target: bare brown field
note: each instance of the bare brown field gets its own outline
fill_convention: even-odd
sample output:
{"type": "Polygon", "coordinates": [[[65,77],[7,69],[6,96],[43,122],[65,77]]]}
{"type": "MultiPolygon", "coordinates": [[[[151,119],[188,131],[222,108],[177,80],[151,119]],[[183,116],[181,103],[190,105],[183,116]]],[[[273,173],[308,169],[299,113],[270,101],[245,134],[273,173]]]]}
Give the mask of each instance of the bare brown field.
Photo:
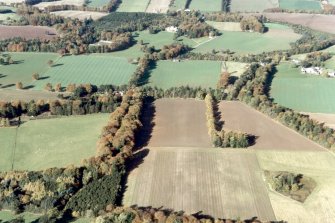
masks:
{"type": "Polygon", "coordinates": [[[64,17],[71,18],[76,18],[80,20],[82,20],[86,19],[91,18],[94,20],[96,20],[102,17],[107,15],[108,13],[99,12],[87,11],[79,11],[69,10],[65,10],[63,11],[59,11],[51,12],[51,14],[53,14],[64,17]]]}
{"type": "Polygon", "coordinates": [[[301,25],[306,26],[312,29],[324,32],[331,33],[335,34],[335,15],[328,15],[314,14],[292,13],[263,13],[266,17],[274,21],[288,22],[289,23],[301,25]]]}
{"type": "Polygon", "coordinates": [[[211,147],[210,138],[207,131],[206,118],[205,113],[206,109],[204,101],[200,101],[191,99],[159,99],[154,102],[155,112],[153,122],[154,125],[151,137],[148,144],[149,146],[162,147],[211,147]]]}
{"type": "Polygon", "coordinates": [[[244,132],[250,134],[256,135],[256,143],[251,148],[259,149],[280,150],[295,150],[304,151],[304,150],[319,151],[326,150],[317,144],[294,131],[271,119],[263,114],[240,102],[223,101],[219,105],[219,110],[221,111],[222,119],[224,122],[223,127],[226,129],[244,132]]]}
{"type": "Polygon", "coordinates": [[[316,120],[317,121],[321,123],[325,123],[325,125],[331,128],[335,129],[335,114],[318,113],[303,113],[309,115],[310,117],[311,118],[316,120]]]}
{"type": "Polygon", "coordinates": [[[42,2],[33,6],[37,7],[42,10],[47,7],[50,6],[68,5],[81,6],[83,6],[84,2],[84,0],[58,0],[60,1],[46,2],[42,2]]]}
{"type": "Polygon", "coordinates": [[[314,179],[317,184],[317,186],[303,204],[271,190],[269,192],[271,203],[277,219],[282,219],[288,222],[298,222],[296,223],[309,222],[322,223],[326,222],[335,223],[335,211],[334,207],[335,201],[335,195],[334,191],[335,185],[335,157],[333,153],[327,151],[317,152],[310,152],[306,151],[302,152],[298,151],[279,151],[257,150],[257,157],[261,168],[266,170],[277,171],[286,171],[303,174],[314,179]]]}
{"type": "Polygon", "coordinates": [[[20,37],[24,39],[37,39],[35,38],[43,39],[47,39],[49,40],[54,38],[57,36],[57,32],[54,28],[41,26],[1,26],[0,24],[0,40],[12,38],[16,37],[20,37]]]}
{"type": "Polygon", "coordinates": [[[265,183],[262,178],[262,172],[259,167],[257,159],[253,151],[210,148],[180,148],[176,149],[172,148],[150,148],[148,154],[140,165],[130,173],[125,194],[123,200],[123,204],[127,206],[136,204],[140,206],[149,206],[169,208],[179,211],[182,210],[190,214],[201,212],[201,214],[208,214],[214,217],[223,218],[234,218],[249,219],[256,216],[263,220],[276,220],[269,199],[265,183]]]}
{"type": "Polygon", "coordinates": [[[171,0],[151,0],[146,10],[146,12],[153,13],[166,13],[168,11],[171,0]]]}
{"type": "Polygon", "coordinates": [[[1,90],[0,91],[0,101],[10,101],[19,100],[23,101],[38,100],[42,99],[45,100],[53,100],[58,99],[57,96],[60,93],[56,92],[37,91],[31,90],[17,90],[3,89],[1,90]]]}

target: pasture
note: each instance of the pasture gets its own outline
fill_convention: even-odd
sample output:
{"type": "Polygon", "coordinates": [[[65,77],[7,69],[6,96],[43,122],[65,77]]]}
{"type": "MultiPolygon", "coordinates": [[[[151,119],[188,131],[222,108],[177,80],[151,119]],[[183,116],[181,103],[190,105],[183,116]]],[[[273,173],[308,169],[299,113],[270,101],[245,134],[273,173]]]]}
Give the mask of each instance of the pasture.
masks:
{"type": "Polygon", "coordinates": [[[56,15],[61,16],[67,18],[76,18],[80,20],[82,20],[92,18],[93,20],[97,20],[109,14],[108,13],[89,11],[80,11],[66,10],[64,11],[55,11],[50,13],[56,15]]]}
{"type": "Polygon", "coordinates": [[[168,11],[170,2],[172,0],[151,0],[146,10],[146,12],[151,13],[166,13],[168,11]]]}
{"type": "Polygon", "coordinates": [[[321,6],[321,2],[316,0],[279,0],[279,7],[283,9],[292,10],[298,10],[315,11],[319,11],[322,9],[321,6]]]}
{"type": "Polygon", "coordinates": [[[184,9],[186,4],[186,0],[174,0],[173,4],[170,6],[170,10],[175,10],[175,11],[179,10],[183,10],[184,9]]]}
{"type": "Polygon", "coordinates": [[[222,4],[222,0],[213,0],[209,1],[199,0],[192,0],[189,8],[192,10],[209,11],[221,11],[222,4]]]}
{"type": "Polygon", "coordinates": [[[220,22],[210,21],[206,21],[206,23],[212,26],[216,29],[220,31],[239,31],[241,32],[242,30],[240,24],[241,23],[235,22],[220,22]]]}
{"type": "MultiPolygon", "coordinates": [[[[59,0],[57,1],[45,2],[41,2],[35,5],[33,5],[41,10],[49,6],[57,6],[66,5],[83,6],[84,4],[84,0],[59,0]]],[[[94,2],[98,1],[100,0],[94,0],[94,2]]]]}
{"type": "Polygon", "coordinates": [[[150,0],[123,0],[118,9],[117,10],[117,11],[122,12],[145,12],[147,9],[150,2],[150,0]]]}
{"type": "Polygon", "coordinates": [[[278,50],[283,50],[291,48],[290,43],[294,42],[300,38],[301,36],[295,33],[292,29],[287,26],[275,24],[265,24],[269,29],[269,31],[263,34],[259,33],[239,32],[225,31],[222,35],[217,37],[198,46],[194,51],[195,52],[206,53],[210,52],[214,49],[218,51],[223,50],[230,50],[240,54],[244,54],[251,53],[256,54],[264,52],[268,52],[278,50]]]}
{"type": "Polygon", "coordinates": [[[0,25],[0,40],[2,40],[16,37],[20,37],[24,39],[41,39],[45,40],[45,39],[49,40],[55,38],[57,34],[56,30],[54,28],[42,26],[8,26],[0,25]]]}
{"type": "Polygon", "coordinates": [[[276,220],[267,192],[266,185],[262,178],[262,173],[257,161],[255,154],[251,151],[236,150],[212,148],[167,148],[151,147],[148,149],[143,149],[142,154],[147,154],[137,168],[130,172],[127,182],[127,188],[123,200],[123,205],[129,206],[132,205],[162,207],[179,211],[184,211],[191,214],[200,212],[202,214],[220,218],[245,219],[250,219],[255,216],[264,221],[272,221],[276,220]]]}
{"type": "Polygon", "coordinates": [[[231,3],[231,12],[262,12],[266,9],[273,8],[277,8],[279,7],[278,0],[258,0],[254,1],[246,0],[232,0],[231,3]]]}
{"type": "Polygon", "coordinates": [[[335,79],[331,78],[320,77],[301,73],[299,68],[292,68],[292,65],[289,63],[281,63],[277,68],[278,72],[276,73],[272,83],[271,89],[270,93],[275,102],[282,105],[293,109],[299,111],[307,112],[326,113],[335,113],[335,100],[334,102],[335,93],[334,89],[335,79]]]}
{"type": "Polygon", "coordinates": [[[249,148],[264,150],[297,151],[323,151],[323,148],[305,137],[263,114],[240,102],[221,101],[219,105],[219,110],[221,113],[224,123],[223,128],[229,130],[239,131],[256,136],[256,141],[254,145],[249,148]]]}
{"type": "MultiPolygon", "coordinates": [[[[167,89],[172,87],[185,86],[198,87],[200,86],[206,88],[215,88],[219,79],[221,71],[222,62],[216,61],[194,61],[182,60],[181,62],[165,61],[157,61],[157,67],[153,70],[152,70],[149,76],[148,85],[152,86],[156,86],[160,88],[167,89]]],[[[226,64],[229,72],[235,76],[239,76],[244,70],[245,64],[234,62],[227,62],[226,64]]]]}
{"type": "Polygon", "coordinates": [[[109,0],[90,0],[88,4],[89,7],[95,7],[100,8],[104,6],[109,5],[107,4],[111,1],[109,0]]]}
{"type": "Polygon", "coordinates": [[[64,87],[72,83],[79,84],[90,83],[96,85],[110,84],[119,85],[127,84],[130,78],[136,69],[136,65],[130,64],[126,58],[114,57],[107,54],[89,54],[91,55],[67,56],[63,57],[56,61],[54,65],[43,74],[44,79],[34,82],[37,89],[43,89],[46,83],[50,83],[54,85],[60,82],[64,87]]]}
{"type": "Polygon", "coordinates": [[[0,23],[5,24],[10,24],[11,21],[15,21],[20,19],[21,17],[14,12],[16,12],[16,8],[8,6],[0,6],[0,23]],[[10,10],[13,12],[5,13],[1,13],[1,10],[10,10]]]}
{"type": "MultiPolygon", "coordinates": [[[[33,100],[37,101],[38,100],[54,100],[58,99],[57,95],[60,93],[58,92],[39,91],[33,90],[24,90],[6,89],[0,89],[0,97],[1,101],[13,101],[17,100],[29,102],[29,101],[33,100]]],[[[66,92],[61,93],[66,95],[66,92]]]]}
{"type": "Polygon", "coordinates": [[[4,211],[0,211],[0,221],[5,222],[17,222],[19,221],[14,221],[12,220],[19,218],[17,217],[22,217],[24,220],[24,222],[29,223],[35,222],[41,216],[36,214],[26,212],[16,215],[14,215],[11,211],[7,211],[3,210],[4,211]]]}
{"type": "Polygon", "coordinates": [[[29,52],[21,53],[13,52],[9,53],[13,60],[15,64],[7,65],[0,65],[0,88],[15,88],[15,82],[22,82],[24,87],[30,86],[33,87],[34,83],[32,83],[32,77],[33,73],[38,73],[40,76],[49,69],[48,62],[50,60],[56,61],[59,57],[58,54],[52,53],[31,53],[29,52]]]}
{"type": "Polygon", "coordinates": [[[89,157],[95,154],[96,143],[99,137],[102,128],[106,123],[108,118],[108,114],[94,114],[96,115],[76,116],[29,121],[24,123],[18,128],[0,128],[0,138],[5,139],[0,148],[1,154],[0,171],[11,170],[12,166],[16,170],[39,170],[52,167],[63,167],[72,164],[76,165],[80,164],[81,160],[89,157]]]}

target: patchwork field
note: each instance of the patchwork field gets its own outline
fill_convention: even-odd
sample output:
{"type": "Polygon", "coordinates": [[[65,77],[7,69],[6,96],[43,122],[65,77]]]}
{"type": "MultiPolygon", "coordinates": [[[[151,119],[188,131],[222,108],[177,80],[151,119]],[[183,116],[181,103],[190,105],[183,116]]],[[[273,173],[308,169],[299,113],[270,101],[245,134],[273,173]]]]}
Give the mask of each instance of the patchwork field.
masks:
{"type": "Polygon", "coordinates": [[[118,9],[117,10],[117,11],[122,12],[145,12],[148,7],[150,0],[123,0],[118,9]]]}
{"type": "Polygon", "coordinates": [[[322,9],[321,6],[321,2],[316,0],[279,0],[279,4],[280,8],[290,10],[300,10],[315,11],[319,11],[322,9]]]}
{"type": "MultiPolygon", "coordinates": [[[[33,6],[37,7],[42,10],[47,7],[49,6],[53,6],[68,5],[83,6],[85,1],[83,0],[57,0],[59,1],[43,2],[39,3],[33,6]]],[[[100,0],[94,0],[95,2],[100,0]]]]}
{"type": "Polygon", "coordinates": [[[325,113],[335,113],[335,100],[334,102],[335,93],[334,89],[335,79],[331,78],[327,78],[307,75],[300,72],[300,68],[292,68],[291,63],[283,63],[277,66],[278,73],[276,73],[272,83],[271,90],[271,97],[273,97],[275,102],[284,106],[294,109],[298,111],[308,112],[325,113]]]}
{"type": "MultiPolygon", "coordinates": [[[[204,101],[200,101],[191,99],[160,99],[155,101],[152,108],[149,107],[144,114],[153,115],[150,113],[154,113],[154,120],[152,120],[154,127],[148,145],[155,147],[159,146],[162,147],[209,147],[211,146],[210,138],[207,132],[206,119],[205,115],[206,109],[204,101]]],[[[144,130],[147,132],[152,130],[150,126],[147,127],[151,129],[144,130]]]]}
{"type": "Polygon", "coordinates": [[[103,17],[107,15],[107,13],[100,12],[84,11],[77,11],[68,10],[64,11],[59,11],[51,12],[51,14],[52,14],[68,18],[76,18],[80,20],[82,20],[86,19],[91,18],[94,20],[101,19],[99,18],[103,17]]]}
{"type": "MultiPolygon", "coordinates": [[[[198,87],[200,86],[206,88],[210,87],[215,88],[220,77],[222,63],[218,61],[194,61],[182,60],[181,62],[165,61],[158,61],[157,66],[150,74],[149,82],[148,85],[152,86],[156,86],[165,89],[172,88],[170,87],[187,86],[198,87]]],[[[229,72],[231,72],[233,76],[238,76],[244,72],[246,64],[234,62],[227,62],[226,64],[229,72]]]]}
{"type": "Polygon", "coordinates": [[[59,57],[59,55],[54,53],[14,53],[14,52],[10,54],[15,64],[7,65],[0,65],[0,88],[15,88],[15,82],[22,82],[24,87],[31,86],[37,82],[32,83],[32,75],[37,72],[40,76],[49,69],[48,62],[50,60],[56,61],[59,57]]]}
{"type": "Polygon", "coordinates": [[[153,13],[166,13],[168,11],[170,2],[172,0],[151,0],[146,10],[146,12],[153,13]]]}
{"type": "Polygon", "coordinates": [[[218,30],[223,31],[239,31],[241,32],[242,30],[240,24],[241,23],[233,22],[219,22],[211,21],[207,21],[205,22],[212,26],[218,30]]]}
{"type": "Polygon", "coordinates": [[[218,50],[226,50],[228,49],[241,54],[252,53],[256,54],[264,52],[289,49],[291,48],[290,43],[294,42],[300,38],[301,36],[295,33],[290,27],[282,25],[276,24],[265,24],[269,29],[269,31],[263,34],[258,33],[242,32],[233,32],[227,31],[222,33],[224,34],[198,46],[194,51],[204,53],[210,52],[214,49],[218,50]]]}
{"type": "Polygon", "coordinates": [[[96,85],[111,84],[116,85],[120,85],[127,84],[131,76],[134,72],[136,68],[136,65],[130,64],[126,58],[113,57],[109,55],[97,54],[93,54],[89,55],[67,56],[61,58],[55,62],[54,66],[47,70],[43,75],[44,80],[33,82],[37,89],[43,89],[46,83],[50,83],[55,84],[60,83],[65,86],[71,83],[81,84],[86,83],[90,83],[96,85]]]}
{"type": "Polygon", "coordinates": [[[0,100],[3,101],[11,101],[18,100],[22,101],[41,100],[54,100],[58,99],[57,96],[60,93],[58,92],[36,91],[34,90],[25,90],[5,89],[0,89],[0,100]]]}
{"type": "Polygon", "coordinates": [[[222,4],[222,0],[213,0],[209,1],[197,0],[192,0],[189,8],[192,10],[210,11],[221,11],[222,4]]]}
{"type": "Polygon", "coordinates": [[[2,160],[0,163],[0,171],[15,169],[22,170],[38,170],[53,167],[63,167],[72,164],[80,164],[81,160],[95,154],[95,147],[102,128],[106,123],[108,118],[108,114],[95,114],[97,115],[76,116],[39,120],[29,121],[23,124],[18,128],[0,128],[0,138],[5,140],[0,148],[2,160]]]}
{"type": "Polygon", "coordinates": [[[279,7],[278,0],[258,0],[254,1],[244,0],[232,0],[231,3],[231,12],[261,12],[265,10],[266,9],[279,7]]]}
{"type": "Polygon", "coordinates": [[[37,39],[35,38],[44,39],[52,39],[56,37],[57,33],[55,29],[50,27],[34,26],[6,26],[0,25],[0,40],[12,38],[16,37],[20,37],[24,39],[37,39]]]}
{"type": "Polygon", "coordinates": [[[335,25],[334,27],[335,19],[335,15],[310,14],[302,13],[263,13],[267,18],[276,21],[289,22],[287,23],[297,24],[309,27],[309,28],[320,31],[330,33],[335,33],[335,25]]]}
{"type": "Polygon", "coordinates": [[[250,148],[269,150],[310,151],[323,151],[323,148],[315,143],[292,130],[271,119],[263,114],[240,102],[234,102],[224,101],[219,103],[219,108],[224,122],[223,127],[225,129],[244,132],[256,136],[256,143],[250,148]]]}
{"type": "Polygon", "coordinates": [[[171,208],[177,211],[183,210],[187,213],[193,214],[199,212],[204,215],[208,214],[214,217],[225,218],[232,218],[249,219],[256,216],[265,221],[276,220],[267,192],[265,184],[262,178],[262,173],[257,161],[256,155],[249,151],[207,148],[198,149],[192,148],[151,148],[141,153],[148,153],[141,164],[129,174],[127,182],[127,188],[123,200],[123,204],[127,206],[135,204],[142,206],[150,206],[167,208],[171,208]]]}

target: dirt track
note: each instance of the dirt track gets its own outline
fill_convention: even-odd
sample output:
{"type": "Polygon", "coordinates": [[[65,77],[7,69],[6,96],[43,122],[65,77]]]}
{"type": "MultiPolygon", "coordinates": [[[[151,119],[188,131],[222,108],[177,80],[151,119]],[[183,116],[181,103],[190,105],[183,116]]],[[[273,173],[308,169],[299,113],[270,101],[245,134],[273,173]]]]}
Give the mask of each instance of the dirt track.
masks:
{"type": "Polygon", "coordinates": [[[320,151],[325,150],[320,146],[315,143],[309,140],[303,136],[288,128],[271,119],[263,114],[240,102],[232,102],[224,101],[220,103],[219,108],[222,114],[222,119],[224,122],[224,129],[235,130],[255,135],[257,137],[256,142],[257,143],[250,148],[260,149],[281,150],[298,150],[302,151],[305,150],[320,151]]]}
{"type": "Polygon", "coordinates": [[[49,40],[54,38],[57,36],[57,32],[54,28],[39,26],[4,26],[0,25],[0,40],[2,40],[16,37],[20,37],[24,39],[38,39],[36,38],[43,39],[47,39],[49,40]]]}
{"type": "Polygon", "coordinates": [[[159,99],[154,102],[155,111],[153,123],[154,123],[154,127],[151,138],[149,142],[149,146],[162,147],[211,147],[210,139],[207,131],[206,118],[205,114],[206,110],[204,101],[200,101],[191,99],[159,99]]]}
{"type": "Polygon", "coordinates": [[[225,218],[234,218],[249,219],[256,216],[263,220],[275,220],[274,214],[255,154],[251,151],[205,148],[198,149],[190,148],[150,148],[150,150],[143,150],[143,153],[148,153],[143,162],[134,170],[130,173],[124,198],[122,203],[127,206],[133,205],[171,208],[177,211],[182,210],[190,214],[201,212],[201,214],[208,214],[214,217],[225,218]]]}

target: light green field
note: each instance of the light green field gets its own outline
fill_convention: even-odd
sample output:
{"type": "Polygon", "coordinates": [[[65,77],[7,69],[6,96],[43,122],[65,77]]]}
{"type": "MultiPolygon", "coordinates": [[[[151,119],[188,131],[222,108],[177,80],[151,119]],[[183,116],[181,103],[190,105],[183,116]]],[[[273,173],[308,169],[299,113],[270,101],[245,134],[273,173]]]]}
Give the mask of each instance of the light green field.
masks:
{"type": "Polygon", "coordinates": [[[82,159],[90,157],[95,154],[96,143],[99,137],[102,128],[107,122],[108,118],[108,114],[96,114],[92,115],[64,117],[59,118],[29,121],[23,124],[17,129],[16,146],[15,145],[15,128],[0,128],[0,138],[4,139],[0,146],[1,158],[0,171],[10,170],[14,159],[14,169],[21,170],[38,170],[53,167],[63,167],[72,164],[79,165],[82,159]]]}
{"type": "Polygon", "coordinates": [[[293,10],[301,10],[314,11],[318,11],[322,10],[320,1],[312,0],[279,0],[279,2],[280,8],[284,9],[293,10]]]}
{"type": "Polygon", "coordinates": [[[174,3],[170,8],[170,10],[176,10],[174,11],[179,10],[183,10],[185,8],[186,0],[175,0],[174,3]]]}
{"type": "Polygon", "coordinates": [[[8,9],[12,10],[13,13],[0,13],[0,25],[1,23],[5,24],[10,23],[11,20],[19,20],[21,17],[14,12],[16,12],[16,8],[8,6],[0,6],[0,10],[3,9],[8,9]]]}
{"type": "Polygon", "coordinates": [[[122,2],[117,10],[117,11],[122,12],[145,12],[147,8],[150,1],[148,0],[122,0],[122,2]]]}
{"type": "Polygon", "coordinates": [[[213,0],[209,1],[201,0],[192,0],[190,5],[190,9],[193,10],[210,11],[221,11],[222,4],[222,0],[213,0]]]}
{"type": "Polygon", "coordinates": [[[291,63],[281,63],[277,68],[279,73],[276,73],[272,83],[271,90],[271,97],[273,97],[275,102],[281,105],[294,109],[298,111],[310,112],[327,113],[335,113],[335,93],[334,89],[335,83],[335,78],[328,78],[313,76],[301,73],[299,68],[292,68],[291,63]]]}
{"type": "Polygon", "coordinates": [[[23,213],[18,215],[14,215],[11,211],[0,211],[0,222],[7,222],[11,220],[13,220],[19,217],[23,217],[26,223],[31,223],[38,219],[39,217],[39,215],[34,214],[26,212],[23,213]]]}
{"type": "Polygon", "coordinates": [[[287,26],[276,24],[265,24],[269,29],[269,31],[263,34],[259,33],[224,31],[222,35],[215,38],[199,46],[194,50],[195,52],[206,53],[210,52],[214,49],[218,51],[230,49],[229,50],[242,54],[251,53],[256,54],[264,52],[268,52],[278,50],[283,50],[291,48],[290,43],[295,41],[301,37],[295,33],[287,26]]]}
{"type": "MultiPolygon", "coordinates": [[[[156,86],[160,88],[167,89],[172,87],[185,86],[198,87],[200,86],[206,88],[210,87],[215,88],[219,79],[222,64],[218,61],[183,61],[179,62],[167,61],[158,61],[156,69],[154,69],[150,75],[149,81],[148,85],[152,86],[156,86]]],[[[227,62],[228,71],[232,73],[232,75],[239,76],[243,72],[245,65],[240,63],[227,62]]]]}
{"type": "Polygon", "coordinates": [[[32,84],[32,74],[36,72],[40,75],[47,71],[49,67],[47,63],[50,59],[54,61],[59,57],[58,54],[50,53],[10,53],[13,60],[16,64],[8,65],[0,65],[0,74],[5,77],[0,77],[0,81],[1,87],[5,87],[8,85],[12,85],[15,89],[15,82],[21,81],[25,87],[32,84]]]}
{"type": "Polygon", "coordinates": [[[88,5],[88,6],[93,7],[102,7],[106,5],[111,1],[109,0],[90,0],[89,4],[88,5]]]}
{"type": "Polygon", "coordinates": [[[279,7],[278,0],[256,0],[252,1],[248,0],[232,0],[231,3],[231,12],[262,12],[266,9],[279,7]]]}
{"type": "Polygon", "coordinates": [[[116,57],[106,54],[89,54],[91,55],[68,56],[63,57],[56,61],[53,67],[47,70],[43,75],[46,79],[35,81],[36,89],[43,89],[46,83],[51,83],[54,85],[58,83],[62,83],[62,86],[66,86],[71,83],[81,84],[86,83],[90,83],[96,85],[108,84],[119,85],[127,84],[131,76],[134,72],[136,68],[136,65],[130,64],[126,58],[116,57]]]}

